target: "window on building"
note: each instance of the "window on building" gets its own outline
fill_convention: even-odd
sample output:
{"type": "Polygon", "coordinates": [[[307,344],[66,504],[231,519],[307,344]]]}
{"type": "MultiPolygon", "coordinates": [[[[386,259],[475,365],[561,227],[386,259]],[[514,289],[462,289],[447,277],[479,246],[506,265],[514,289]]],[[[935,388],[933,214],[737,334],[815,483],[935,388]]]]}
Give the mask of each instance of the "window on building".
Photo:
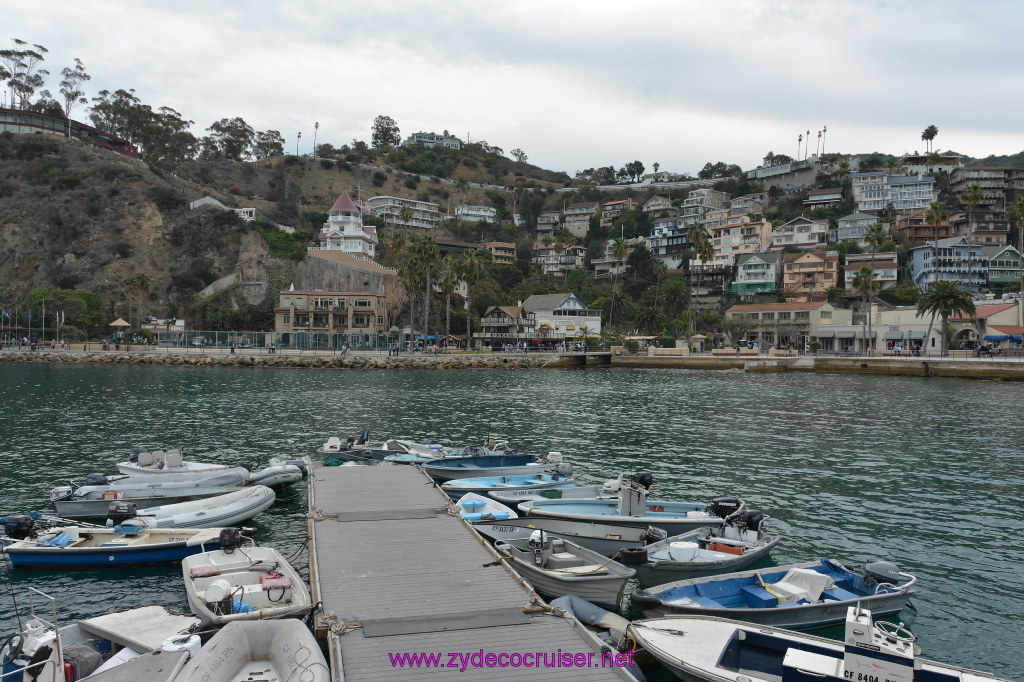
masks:
{"type": "Polygon", "coordinates": [[[821,311],[820,315],[821,319],[831,319],[832,317],[832,312],[830,311],[821,311]]]}
{"type": "Polygon", "coordinates": [[[284,313],[282,317],[282,324],[285,325],[289,325],[290,323],[290,317],[291,317],[289,313],[284,313]]]}

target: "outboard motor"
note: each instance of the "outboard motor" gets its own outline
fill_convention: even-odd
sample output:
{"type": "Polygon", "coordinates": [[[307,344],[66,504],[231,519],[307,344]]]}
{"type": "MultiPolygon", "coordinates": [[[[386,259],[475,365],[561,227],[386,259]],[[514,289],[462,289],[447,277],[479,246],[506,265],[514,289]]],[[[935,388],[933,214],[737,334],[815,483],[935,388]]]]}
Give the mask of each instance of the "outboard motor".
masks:
{"type": "Polygon", "coordinates": [[[137,463],[139,458],[139,454],[146,451],[146,448],[139,446],[134,446],[130,448],[129,461],[133,463],[137,463]]]}
{"type": "Polygon", "coordinates": [[[900,575],[898,567],[894,563],[883,561],[870,561],[864,565],[863,570],[864,576],[880,583],[887,583],[894,584],[898,583],[900,579],[900,575]]]}
{"type": "Polygon", "coordinates": [[[137,508],[135,503],[123,501],[111,502],[108,508],[107,519],[110,525],[117,526],[122,525],[124,522],[137,516],[137,508]]]}
{"type": "Polygon", "coordinates": [[[706,511],[718,517],[725,518],[736,512],[742,507],[743,503],[739,498],[717,498],[712,500],[710,504],[706,506],[706,511]]]}
{"type": "Polygon", "coordinates": [[[106,485],[108,481],[107,477],[101,473],[90,473],[85,478],[84,486],[99,486],[106,485]]]}
{"type": "Polygon", "coordinates": [[[668,532],[661,528],[653,526],[648,526],[642,538],[645,544],[651,544],[666,539],[668,536],[668,532]]]}
{"type": "Polygon", "coordinates": [[[220,531],[219,538],[219,548],[227,554],[231,553],[242,545],[241,533],[239,529],[235,528],[225,528],[220,531]]]}
{"type": "Polygon", "coordinates": [[[572,476],[573,472],[573,467],[571,463],[559,462],[553,468],[554,473],[563,478],[568,478],[572,476]]]}
{"type": "Polygon", "coordinates": [[[369,442],[369,430],[364,430],[358,442],[359,445],[365,444],[369,442]]]}
{"type": "Polygon", "coordinates": [[[736,517],[735,521],[737,525],[742,526],[747,530],[755,532],[760,532],[763,524],[768,518],[764,513],[759,510],[744,510],[736,517]]]}
{"type": "Polygon", "coordinates": [[[649,489],[653,483],[653,475],[649,472],[638,472],[632,476],[632,482],[646,489],[649,489]]]}
{"type": "Polygon", "coordinates": [[[351,436],[347,438],[346,443],[346,450],[350,451],[353,450],[353,447],[355,443],[355,438],[351,436]]]}
{"type": "Polygon", "coordinates": [[[29,538],[36,538],[37,534],[33,518],[27,514],[13,514],[7,516],[4,522],[4,532],[6,536],[16,540],[23,540],[29,538]]]}

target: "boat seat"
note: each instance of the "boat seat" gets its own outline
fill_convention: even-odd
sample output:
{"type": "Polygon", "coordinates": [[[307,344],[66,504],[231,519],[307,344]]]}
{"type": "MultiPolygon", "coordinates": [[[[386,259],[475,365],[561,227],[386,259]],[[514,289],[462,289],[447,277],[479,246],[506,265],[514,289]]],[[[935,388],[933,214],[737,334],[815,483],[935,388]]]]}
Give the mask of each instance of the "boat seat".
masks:
{"type": "Polygon", "coordinates": [[[152,453],[148,452],[143,452],[138,455],[138,465],[143,467],[146,466],[152,466],[154,462],[154,458],[152,453]]]}
{"type": "Polygon", "coordinates": [[[290,578],[282,576],[277,578],[269,579],[263,579],[260,583],[264,591],[287,589],[291,587],[291,582],[290,578]]]}
{"type": "Polygon", "coordinates": [[[777,606],[779,602],[778,597],[762,587],[754,585],[747,585],[742,588],[742,592],[748,608],[767,608],[777,606]]]}
{"type": "Polygon", "coordinates": [[[165,461],[167,468],[181,468],[183,465],[182,453],[178,450],[171,450],[166,452],[165,461]]]}
{"type": "Polygon", "coordinates": [[[209,577],[213,576],[220,575],[221,571],[215,566],[198,566],[190,568],[190,576],[193,578],[209,577]]]}
{"type": "Polygon", "coordinates": [[[861,596],[839,587],[832,587],[834,588],[827,589],[822,592],[822,596],[827,599],[840,601],[860,599],[861,596]]]}
{"type": "Polygon", "coordinates": [[[590,565],[573,566],[557,569],[566,573],[592,575],[600,575],[608,573],[608,568],[599,564],[588,564],[590,565]]]}

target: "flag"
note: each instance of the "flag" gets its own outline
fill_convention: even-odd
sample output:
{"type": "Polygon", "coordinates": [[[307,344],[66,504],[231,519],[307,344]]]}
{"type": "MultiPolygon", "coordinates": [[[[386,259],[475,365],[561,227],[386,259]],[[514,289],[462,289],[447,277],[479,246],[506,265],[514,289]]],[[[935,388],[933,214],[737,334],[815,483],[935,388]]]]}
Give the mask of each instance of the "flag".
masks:
{"type": "Polygon", "coordinates": [[[2,310],[2,316],[0,316],[1,317],[5,317],[9,319],[11,317],[7,310],[2,310]]]}

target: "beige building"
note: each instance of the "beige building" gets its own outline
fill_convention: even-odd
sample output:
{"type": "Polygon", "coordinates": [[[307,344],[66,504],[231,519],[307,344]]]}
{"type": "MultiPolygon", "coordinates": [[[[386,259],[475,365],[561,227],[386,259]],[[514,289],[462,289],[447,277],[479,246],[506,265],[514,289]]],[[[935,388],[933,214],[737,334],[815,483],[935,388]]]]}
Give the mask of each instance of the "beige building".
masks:
{"type": "Polygon", "coordinates": [[[742,255],[764,252],[771,241],[772,226],[769,220],[755,220],[749,215],[743,215],[730,217],[720,224],[709,228],[712,243],[715,253],[713,263],[728,266],[734,265],[738,257],[742,255]]]}
{"type": "Polygon", "coordinates": [[[375,347],[378,334],[387,333],[388,322],[384,295],[376,293],[344,291],[301,291],[289,290],[280,292],[278,305],[275,309],[275,333],[279,347],[302,349],[339,349],[346,346],[361,347],[375,347]]]}
{"type": "Polygon", "coordinates": [[[812,342],[817,341],[826,350],[836,349],[836,328],[849,328],[852,318],[851,311],[834,307],[826,301],[735,305],[726,311],[726,319],[739,320],[746,325],[739,339],[730,339],[734,343],[745,341],[756,342],[763,350],[772,346],[808,350],[812,342]]]}
{"type": "Polygon", "coordinates": [[[572,234],[580,238],[585,237],[590,228],[590,218],[596,215],[600,204],[598,202],[575,203],[566,207],[564,213],[564,227],[572,234]]]}
{"type": "Polygon", "coordinates": [[[671,200],[665,197],[659,195],[655,195],[644,204],[642,210],[654,217],[661,217],[676,214],[678,211],[672,204],[671,200]]]}
{"type": "Polygon", "coordinates": [[[839,260],[838,253],[834,251],[814,250],[797,253],[787,253],[782,255],[783,275],[781,291],[788,301],[817,301],[826,299],[828,288],[838,286],[839,260]]]}
{"type": "Polygon", "coordinates": [[[603,205],[599,224],[604,229],[611,229],[615,220],[627,210],[635,210],[636,206],[635,200],[631,198],[622,200],[607,202],[603,205]]]}
{"type": "Polygon", "coordinates": [[[511,265],[516,265],[516,247],[514,243],[496,242],[488,242],[485,245],[492,255],[493,260],[496,264],[511,265]]]}

